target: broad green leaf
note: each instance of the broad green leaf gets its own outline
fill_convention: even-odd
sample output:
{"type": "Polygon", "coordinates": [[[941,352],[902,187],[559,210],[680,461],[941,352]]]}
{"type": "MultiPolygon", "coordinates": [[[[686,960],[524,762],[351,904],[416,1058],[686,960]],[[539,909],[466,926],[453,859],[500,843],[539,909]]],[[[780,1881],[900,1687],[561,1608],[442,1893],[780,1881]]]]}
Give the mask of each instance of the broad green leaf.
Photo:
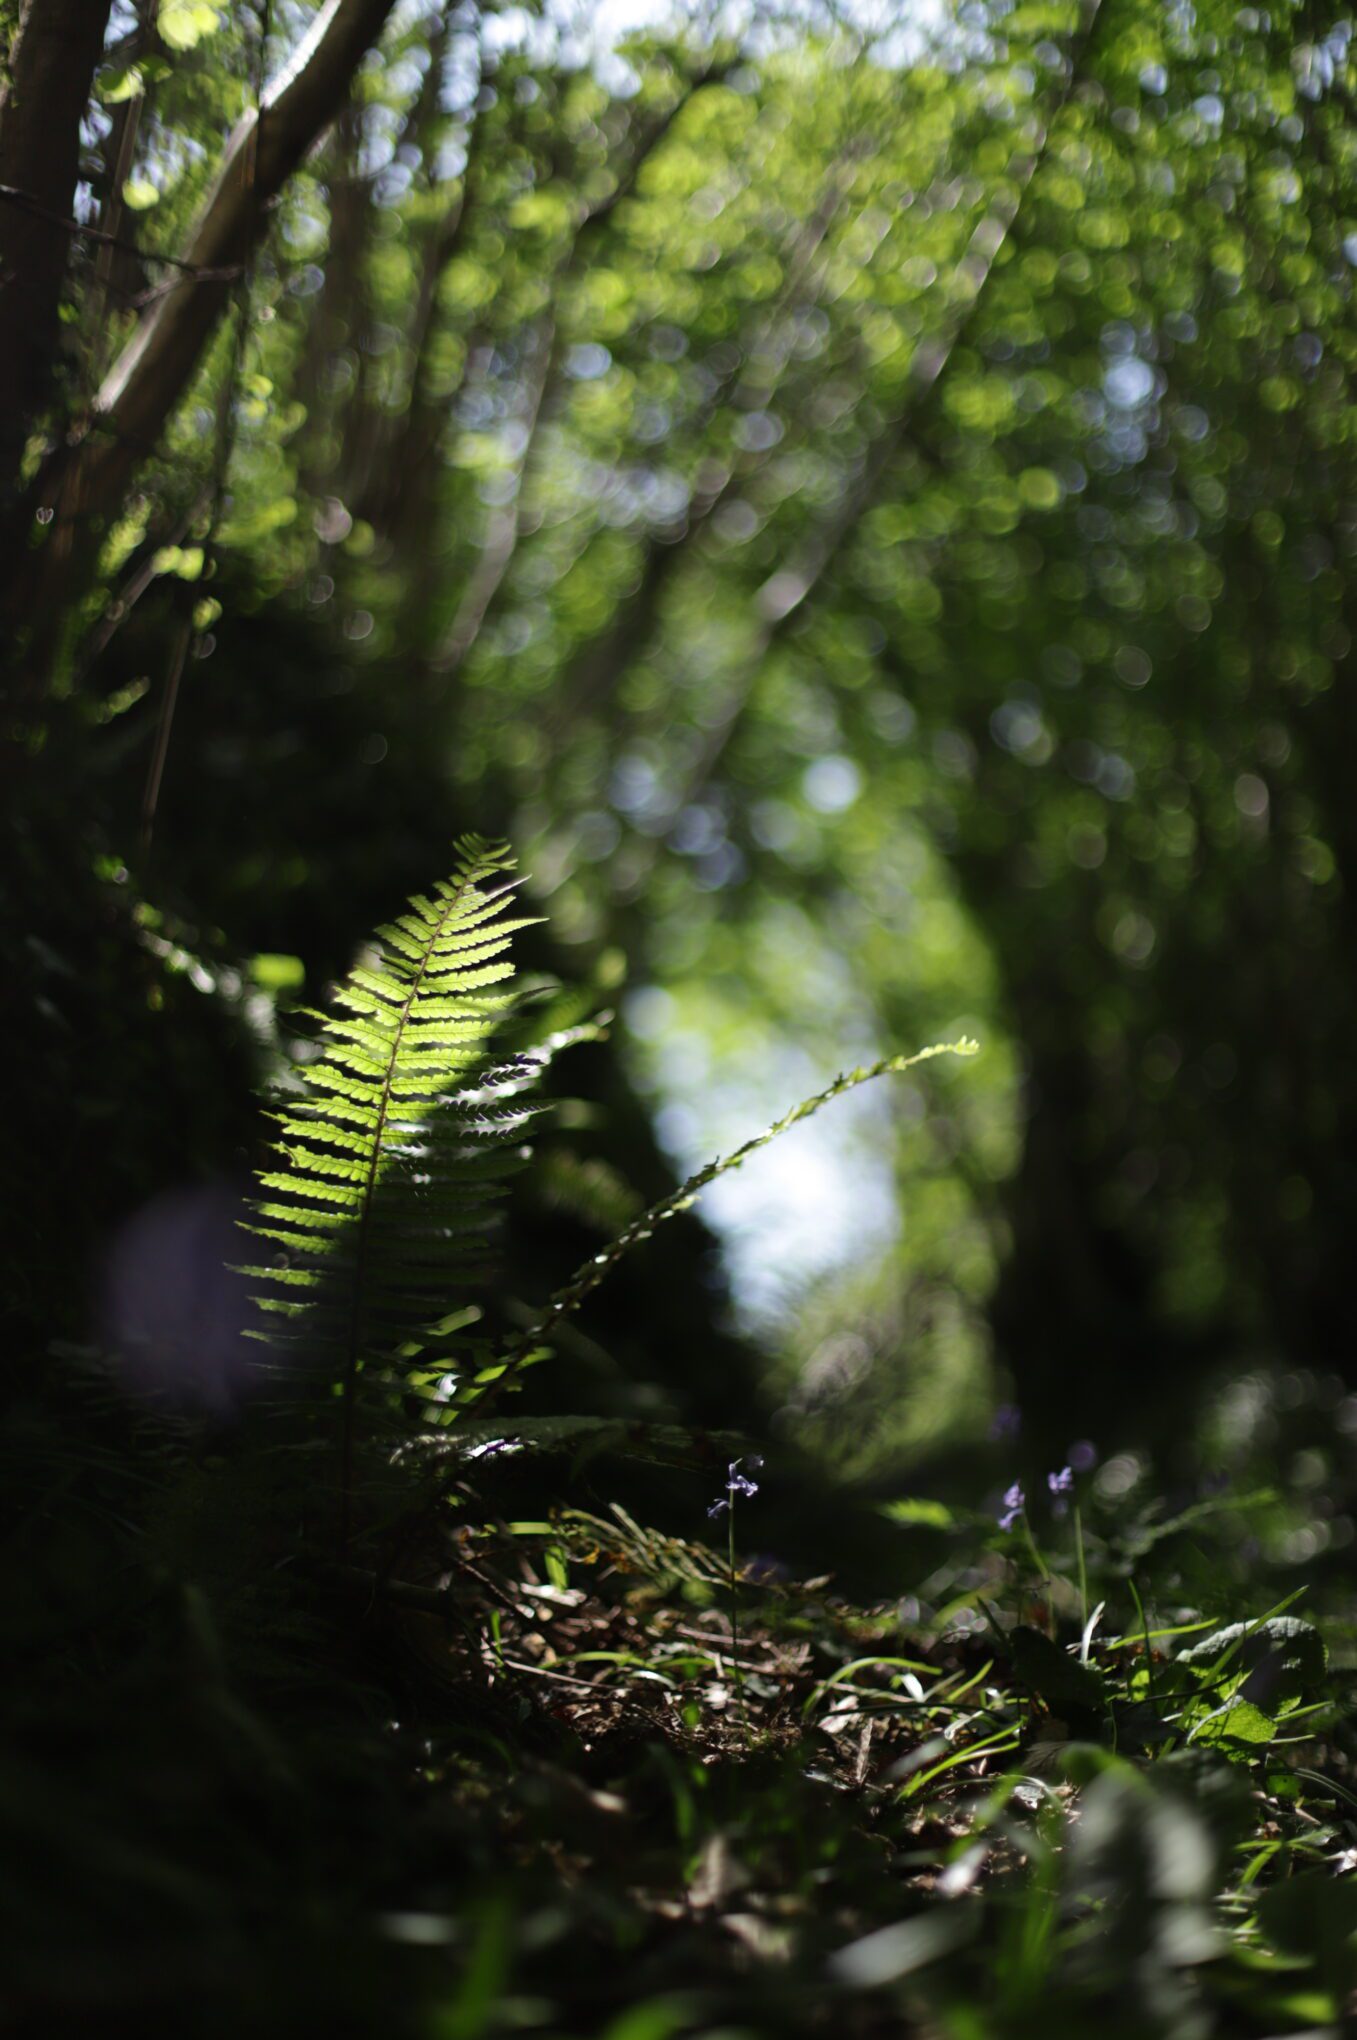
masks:
{"type": "Polygon", "coordinates": [[[1324,1641],[1314,1625],[1294,1616],[1280,1615],[1257,1625],[1239,1621],[1217,1630],[1178,1654],[1177,1662],[1208,1672],[1224,1663],[1226,1668],[1242,1669],[1264,1681],[1270,1676],[1287,1691],[1293,1686],[1310,1687],[1322,1680],[1328,1663],[1324,1641]]]}

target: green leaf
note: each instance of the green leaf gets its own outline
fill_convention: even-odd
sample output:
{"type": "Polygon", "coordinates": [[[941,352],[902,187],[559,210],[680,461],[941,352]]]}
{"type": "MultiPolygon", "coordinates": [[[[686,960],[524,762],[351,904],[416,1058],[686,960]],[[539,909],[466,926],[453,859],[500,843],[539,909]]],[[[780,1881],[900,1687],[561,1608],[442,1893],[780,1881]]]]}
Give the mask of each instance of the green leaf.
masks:
{"type": "Polygon", "coordinates": [[[1276,1723],[1250,1701],[1238,1701],[1204,1726],[1194,1740],[1206,1744],[1227,1740],[1262,1746],[1271,1741],[1276,1733],[1276,1723]]]}
{"type": "Polygon", "coordinates": [[[253,957],[249,966],[252,977],[262,989],[277,993],[299,989],[305,983],[305,966],[301,958],[281,953],[260,953],[253,957]]]}
{"type": "Polygon", "coordinates": [[[167,546],[158,549],[153,560],[154,571],[158,574],[174,576],[185,581],[193,581],[201,577],[205,557],[203,546],[167,546]]]}
{"type": "Polygon", "coordinates": [[[1257,1623],[1237,1622],[1217,1630],[1178,1654],[1176,1662],[1205,1671],[1229,1670],[1232,1665],[1250,1673],[1250,1684],[1272,1685],[1272,1695],[1315,1686],[1323,1678],[1327,1667],[1327,1649],[1316,1627],[1300,1618],[1282,1615],[1257,1623]]]}
{"type": "Polygon", "coordinates": [[[953,1511],[945,1504],[932,1498],[898,1498],[881,1506],[881,1514],[889,1520],[902,1525],[946,1529],[955,1528],[957,1520],[953,1511]]]}
{"type": "Polygon", "coordinates": [[[202,0],[162,0],[157,25],[161,40],[171,49],[182,52],[194,48],[201,41],[217,32],[222,23],[218,9],[202,0]]]}
{"type": "Polygon", "coordinates": [[[141,68],[135,64],[125,68],[109,72],[99,85],[98,96],[101,103],[106,106],[119,104],[137,96],[144,90],[145,80],[141,68]]]}

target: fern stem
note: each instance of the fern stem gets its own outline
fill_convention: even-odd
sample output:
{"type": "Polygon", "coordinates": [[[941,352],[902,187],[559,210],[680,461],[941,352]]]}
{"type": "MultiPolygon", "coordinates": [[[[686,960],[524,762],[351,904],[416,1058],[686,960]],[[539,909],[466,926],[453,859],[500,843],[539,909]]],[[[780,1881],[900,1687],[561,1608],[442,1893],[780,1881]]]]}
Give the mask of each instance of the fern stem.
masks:
{"type": "Polygon", "coordinates": [[[739,1660],[738,1597],[734,1533],[736,1497],[732,1492],[728,1512],[728,1560],[731,1601],[731,1658],[733,1675],[738,1695],[744,1740],[747,1748],[749,1741],[749,1721],[742,1669],[739,1660]]]}

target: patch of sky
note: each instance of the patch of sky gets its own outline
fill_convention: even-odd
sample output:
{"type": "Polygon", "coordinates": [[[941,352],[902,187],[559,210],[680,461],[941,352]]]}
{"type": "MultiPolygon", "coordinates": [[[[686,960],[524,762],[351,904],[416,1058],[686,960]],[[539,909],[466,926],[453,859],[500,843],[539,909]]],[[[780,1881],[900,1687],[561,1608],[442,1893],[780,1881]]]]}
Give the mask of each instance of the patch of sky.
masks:
{"type": "Polygon", "coordinates": [[[621,51],[627,37],[639,33],[690,33],[707,42],[732,39],[755,56],[809,32],[869,46],[877,62],[890,69],[917,61],[926,45],[942,38],[953,42],[962,31],[941,0],[817,0],[792,0],[770,11],[763,0],[720,0],[716,6],[689,0],[547,0],[539,7],[508,6],[482,19],[486,52],[528,51],[540,60],[553,59],[567,67],[591,65],[609,89],[624,97],[640,83],[621,51]]]}
{"type": "MultiPolygon", "coordinates": [[[[893,1168],[893,1124],[870,1087],[843,1096],[821,1115],[800,1125],[703,1193],[699,1211],[720,1239],[738,1316],[751,1333],[771,1336],[787,1321],[803,1293],[820,1278],[882,1253],[899,1235],[893,1168]]],[[[659,986],[636,989],[623,1004],[626,1029],[656,1104],[656,1132],[678,1171],[685,1175],[736,1146],[826,1083],[839,1067],[869,1060],[880,1051],[869,1041],[845,1038],[833,1068],[750,1013],[735,1019],[696,991],[678,998],[659,986]]],[[[847,1010],[853,989],[846,965],[823,952],[813,965],[818,988],[847,1010]]]]}

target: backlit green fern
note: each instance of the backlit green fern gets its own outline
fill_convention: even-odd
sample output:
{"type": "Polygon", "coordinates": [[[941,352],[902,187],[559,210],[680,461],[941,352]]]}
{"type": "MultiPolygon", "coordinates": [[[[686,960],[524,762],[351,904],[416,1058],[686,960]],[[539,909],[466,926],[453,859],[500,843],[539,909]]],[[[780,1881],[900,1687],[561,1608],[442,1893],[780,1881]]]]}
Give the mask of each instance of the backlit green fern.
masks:
{"type": "Polygon", "coordinates": [[[339,1399],[341,1519],[348,1536],[361,1399],[365,1425],[397,1406],[409,1372],[430,1367],[429,1326],[444,1331],[454,1296],[486,1275],[486,1234],[505,1179],[522,1155],[519,1138],[534,1110],[520,1095],[539,1067],[531,1057],[490,1058],[492,1033],[511,1000],[510,936],[530,922],[507,912],[513,898],[512,861],[503,848],[466,838],[452,876],[378,932],[373,948],[346,979],[323,1026],[319,1057],[301,1073],[301,1094],[275,1115],[280,1130],[249,1228],[274,1249],[273,1263],[244,1271],[266,1284],[258,1303],[268,1315],[268,1338],[291,1377],[317,1380],[339,1399]]]}

